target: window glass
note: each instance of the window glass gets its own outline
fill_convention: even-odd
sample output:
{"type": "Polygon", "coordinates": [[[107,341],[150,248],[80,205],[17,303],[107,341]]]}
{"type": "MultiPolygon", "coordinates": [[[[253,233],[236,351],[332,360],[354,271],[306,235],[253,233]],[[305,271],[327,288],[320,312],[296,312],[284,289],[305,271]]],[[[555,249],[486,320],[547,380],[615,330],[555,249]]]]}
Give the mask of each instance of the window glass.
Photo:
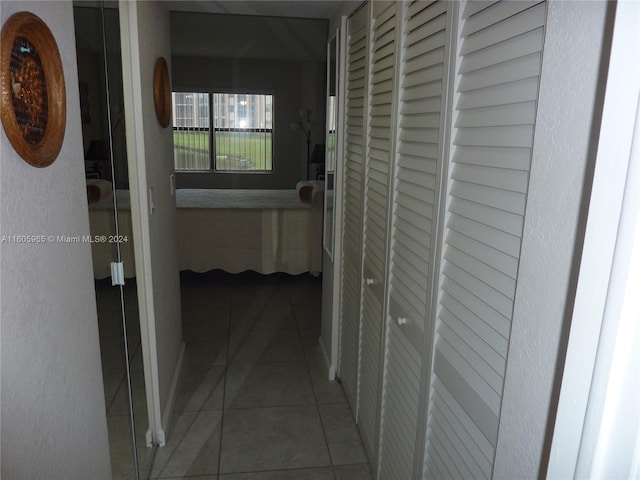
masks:
{"type": "Polygon", "coordinates": [[[272,156],[273,142],[272,120],[273,110],[273,96],[261,94],[211,93],[194,93],[174,92],[172,96],[173,106],[174,151],[175,167],[177,171],[206,171],[212,169],[221,172],[270,172],[273,168],[272,156]],[[210,127],[211,114],[213,118],[213,132],[210,127]]]}
{"type": "Polygon", "coordinates": [[[210,169],[210,162],[209,97],[209,93],[172,93],[172,103],[174,139],[174,160],[176,170],[185,171],[201,171],[210,169]]]}

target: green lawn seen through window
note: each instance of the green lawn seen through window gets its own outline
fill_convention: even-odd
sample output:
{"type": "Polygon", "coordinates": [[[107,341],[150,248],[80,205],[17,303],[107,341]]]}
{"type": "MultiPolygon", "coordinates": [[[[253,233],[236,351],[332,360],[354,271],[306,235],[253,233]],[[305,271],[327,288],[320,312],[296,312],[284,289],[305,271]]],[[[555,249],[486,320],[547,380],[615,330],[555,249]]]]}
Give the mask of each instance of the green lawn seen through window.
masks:
{"type": "MultiPolygon", "coordinates": [[[[272,171],[272,132],[215,132],[216,160],[215,169],[230,171],[272,171]]],[[[209,170],[209,132],[205,130],[199,131],[174,131],[174,145],[176,165],[176,170],[209,170]]]]}

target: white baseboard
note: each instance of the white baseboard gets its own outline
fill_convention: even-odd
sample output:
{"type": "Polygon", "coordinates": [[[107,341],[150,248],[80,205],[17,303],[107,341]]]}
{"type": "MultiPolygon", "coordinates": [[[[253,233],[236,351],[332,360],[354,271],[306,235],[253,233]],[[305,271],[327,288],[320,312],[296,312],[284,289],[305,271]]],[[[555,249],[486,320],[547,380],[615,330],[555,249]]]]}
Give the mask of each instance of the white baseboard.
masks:
{"type": "Polygon", "coordinates": [[[162,426],[158,434],[158,444],[160,447],[164,447],[166,443],[166,432],[168,432],[170,425],[177,388],[181,372],[185,349],[185,344],[183,341],[176,367],[174,371],[166,408],[162,416],[162,426]]]}
{"type": "Polygon", "coordinates": [[[335,380],[336,373],[335,366],[331,365],[330,357],[327,353],[321,336],[318,340],[328,375],[329,380],[335,380]]]}
{"type": "Polygon", "coordinates": [[[151,429],[148,429],[146,432],[145,436],[146,442],[146,446],[149,448],[153,447],[153,435],[151,429]]]}

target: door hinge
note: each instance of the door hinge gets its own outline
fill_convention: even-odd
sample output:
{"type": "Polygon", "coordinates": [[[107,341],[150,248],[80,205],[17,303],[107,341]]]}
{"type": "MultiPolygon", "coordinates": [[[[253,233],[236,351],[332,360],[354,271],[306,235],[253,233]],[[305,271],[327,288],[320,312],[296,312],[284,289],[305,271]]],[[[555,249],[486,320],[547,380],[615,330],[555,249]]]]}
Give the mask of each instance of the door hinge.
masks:
{"type": "Polygon", "coordinates": [[[119,285],[125,285],[124,269],[123,262],[111,262],[111,268],[112,286],[119,285]]]}

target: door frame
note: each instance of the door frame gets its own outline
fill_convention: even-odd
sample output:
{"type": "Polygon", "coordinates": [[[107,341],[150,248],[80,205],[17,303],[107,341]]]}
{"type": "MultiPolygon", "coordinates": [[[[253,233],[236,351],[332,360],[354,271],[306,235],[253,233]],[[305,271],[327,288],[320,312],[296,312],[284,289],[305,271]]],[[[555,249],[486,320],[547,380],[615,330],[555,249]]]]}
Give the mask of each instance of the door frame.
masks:
{"type": "Polygon", "coordinates": [[[164,445],[164,436],[160,403],[157,351],[155,336],[155,321],[153,299],[152,266],[150,250],[149,202],[147,195],[146,161],[143,122],[142,101],[140,55],[137,41],[138,35],[137,9],[134,2],[120,1],[119,6],[122,53],[124,107],[128,142],[127,148],[132,229],[135,240],[134,247],[140,321],[141,342],[149,426],[146,435],[147,446],[164,445]]]}

